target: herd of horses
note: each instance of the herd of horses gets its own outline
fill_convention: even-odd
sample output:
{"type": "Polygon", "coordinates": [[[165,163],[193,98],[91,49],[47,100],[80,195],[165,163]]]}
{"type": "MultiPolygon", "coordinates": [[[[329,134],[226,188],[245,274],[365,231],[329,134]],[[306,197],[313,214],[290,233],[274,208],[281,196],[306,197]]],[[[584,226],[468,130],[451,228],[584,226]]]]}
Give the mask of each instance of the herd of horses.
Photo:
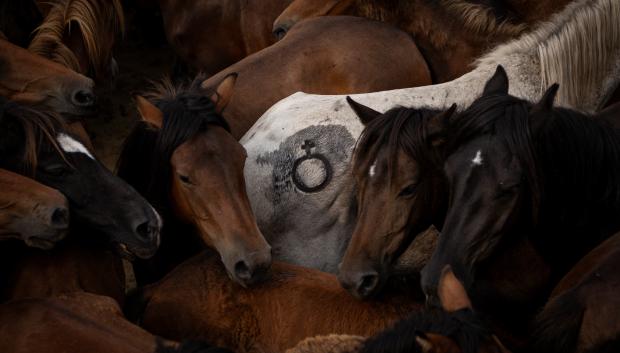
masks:
{"type": "Polygon", "coordinates": [[[132,1],[124,4],[119,0],[3,0],[0,4],[0,283],[0,353],[197,353],[258,352],[319,353],[387,352],[462,353],[523,352],[603,353],[620,351],[620,66],[620,2],[616,0],[278,0],[132,1]],[[160,11],[166,38],[183,64],[202,73],[181,83],[164,78],[134,97],[139,120],[126,138],[114,174],[99,161],[82,119],[98,111],[95,87],[109,84],[120,71],[112,51],[126,29],[125,6],[144,11],[160,11]]]}

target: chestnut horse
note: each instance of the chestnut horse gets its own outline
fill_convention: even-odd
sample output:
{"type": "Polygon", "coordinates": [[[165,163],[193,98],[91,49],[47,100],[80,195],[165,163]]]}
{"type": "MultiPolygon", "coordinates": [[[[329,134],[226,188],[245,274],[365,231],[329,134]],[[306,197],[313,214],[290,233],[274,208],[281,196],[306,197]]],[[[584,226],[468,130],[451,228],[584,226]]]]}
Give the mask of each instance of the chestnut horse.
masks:
{"type": "Polygon", "coordinates": [[[571,352],[580,353],[605,351],[601,348],[620,339],[620,299],[617,294],[620,287],[620,277],[617,270],[620,265],[620,232],[601,244],[580,260],[557,285],[551,295],[549,300],[535,322],[535,328],[532,335],[531,352],[571,352]]]}
{"type": "Polygon", "coordinates": [[[349,296],[339,285],[335,276],[315,270],[279,262],[272,264],[272,278],[249,289],[241,288],[229,280],[228,275],[216,255],[205,252],[183,263],[161,281],[143,289],[142,300],[145,306],[140,321],[142,326],[150,332],[172,339],[203,339],[238,352],[283,352],[307,337],[334,333],[367,336],[377,333],[414,310],[419,310],[422,306],[405,296],[384,298],[379,301],[358,301],[349,296]]]}
{"type": "Polygon", "coordinates": [[[94,84],[92,80],[63,66],[31,53],[0,38],[0,96],[25,104],[37,107],[43,110],[51,110],[59,113],[77,116],[91,113],[94,105],[94,94],[93,90],[94,84]]]}
{"type": "Polygon", "coordinates": [[[124,14],[120,0],[56,0],[52,2],[46,2],[49,7],[45,7],[45,17],[41,25],[35,30],[33,38],[28,48],[32,52],[49,59],[77,72],[93,77],[99,81],[114,76],[118,73],[118,66],[112,54],[112,49],[118,34],[124,32],[124,14]]]}
{"type": "Polygon", "coordinates": [[[160,0],[159,2],[167,39],[181,58],[192,67],[202,71],[209,75],[214,74],[251,54],[269,46],[275,42],[275,38],[271,35],[271,29],[273,22],[292,0],[254,0],[250,1],[234,0],[205,0],[197,2],[192,0],[160,0]]]}
{"type": "Polygon", "coordinates": [[[229,74],[238,73],[238,78],[229,104],[223,115],[230,124],[233,135],[238,139],[276,102],[298,91],[328,94],[358,93],[430,84],[430,73],[415,44],[407,34],[388,25],[353,17],[334,17],[310,20],[299,25],[283,40],[272,46],[250,56],[218,73],[201,84],[204,89],[212,89],[229,74]],[[399,63],[385,66],[385,62],[399,63]],[[359,46],[360,40],[365,45],[359,46]]]}
{"type": "Polygon", "coordinates": [[[69,224],[69,213],[67,199],[57,191],[27,178],[9,171],[0,169],[0,239],[4,240],[14,238],[21,239],[29,246],[45,249],[49,249],[58,241],[64,238],[67,232],[69,224]]]}
{"type": "Polygon", "coordinates": [[[163,215],[166,228],[163,235],[161,251],[147,264],[135,268],[140,283],[156,281],[179,263],[202,249],[205,244],[217,250],[231,278],[244,286],[254,283],[267,274],[271,260],[271,250],[258,227],[246,193],[243,169],[246,156],[244,149],[231,134],[228,123],[220,114],[228,103],[236,76],[226,77],[210,98],[199,91],[200,77],[189,87],[174,87],[164,82],[158,91],[151,95],[157,107],[141,96],[137,98],[138,108],[143,121],[137,126],[127,140],[119,161],[118,174],[126,180],[150,200],[163,215]]]}
{"type": "Polygon", "coordinates": [[[446,0],[431,2],[424,0],[380,0],[376,1],[362,0],[295,0],[275,21],[273,28],[275,36],[282,37],[302,19],[319,16],[350,14],[390,23],[411,34],[426,60],[432,74],[434,84],[444,82],[457,78],[473,69],[474,61],[492,47],[516,37],[525,32],[528,27],[538,21],[543,20],[564,7],[571,0],[535,1],[529,0],[525,1],[517,0],[505,2],[492,1],[487,2],[460,0],[446,0]]]}

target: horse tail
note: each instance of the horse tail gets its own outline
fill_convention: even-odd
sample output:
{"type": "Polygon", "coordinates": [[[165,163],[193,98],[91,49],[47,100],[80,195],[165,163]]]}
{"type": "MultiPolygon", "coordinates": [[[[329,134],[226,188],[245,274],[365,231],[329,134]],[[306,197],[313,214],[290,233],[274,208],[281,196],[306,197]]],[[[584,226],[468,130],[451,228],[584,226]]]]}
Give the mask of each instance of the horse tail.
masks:
{"type": "Polygon", "coordinates": [[[213,346],[208,343],[201,341],[185,341],[177,346],[172,346],[164,344],[162,339],[158,339],[156,349],[154,353],[234,353],[227,349],[213,346]]]}
{"type": "Polygon", "coordinates": [[[584,313],[584,309],[575,290],[570,290],[551,300],[545,307],[535,320],[531,338],[529,351],[533,353],[543,352],[548,353],[570,353],[575,352],[584,313]]]}

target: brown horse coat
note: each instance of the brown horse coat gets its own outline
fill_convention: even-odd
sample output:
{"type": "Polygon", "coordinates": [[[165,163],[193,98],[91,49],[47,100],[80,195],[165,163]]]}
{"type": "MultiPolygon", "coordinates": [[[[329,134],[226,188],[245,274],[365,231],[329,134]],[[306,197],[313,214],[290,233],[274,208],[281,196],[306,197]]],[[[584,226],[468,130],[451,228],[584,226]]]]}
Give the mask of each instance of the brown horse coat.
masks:
{"type": "Polygon", "coordinates": [[[332,17],[314,19],[301,23],[283,40],[270,47],[250,56],[215,75],[201,84],[204,89],[211,90],[229,74],[237,72],[238,76],[231,100],[223,114],[229,123],[235,137],[240,138],[268,108],[280,100],[298,91],[310,93],[327,94],[362,93],[431,84],[430,74],[423,58],[409,35],[388,25],[354,17],[332,17]]]}
{"type": "Polygon", "coordinates": [[[171,339],[204,339],[216,345],[227,347],[237,352],[283,352],[307,337],[336,333],[369,336],[385,328],[411,311],[419,309],[421,305],[406,298],[390,298],[380,301],[359,302],[341,288],[335,276],[318,271],[284,263],[273,263],[273,279],[245,290],[230,280],[217,258],[207,253],[203,253],[179,266],[160,282],[145,289],[143,294],[146,304],[142,317],[142,326],[155,334],[171,339]]]}
{"type": "Polygon", "coordinates": [[[110,298],[84,293],[74,293],[64,296],[41,299],[28,299],[10,302],[0,306],[0,345],[3,353],[45,353],[52,352],[75,353],[150,353],[155,351],[157,338],[144,330],[128,322],[123,316],[117,303],[110,298]]]}
{"type": "Polygon", "coordinates": [[[214,74],[237,61],[274,43],[276,38],[271,34],[271,28],[274,20],[288,5],[293,0],[205,0],[201,1],[187,0],[159,0],[166,34],[169,42],[180,56],[191,66],[208,74],[214,74]]]}

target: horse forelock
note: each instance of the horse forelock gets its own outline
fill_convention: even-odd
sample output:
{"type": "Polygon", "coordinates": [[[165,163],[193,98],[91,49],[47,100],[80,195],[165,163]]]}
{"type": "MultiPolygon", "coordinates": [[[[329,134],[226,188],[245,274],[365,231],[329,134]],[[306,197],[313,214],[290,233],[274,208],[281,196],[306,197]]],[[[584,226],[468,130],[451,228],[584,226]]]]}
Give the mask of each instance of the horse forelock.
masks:
{"type": "Polygon", "coordinates": [[[96,74],[102,69],[105,63],[103,60],[107,59],[101,42],[102,38],[108,38],[110,32],[123,34],[125,29],[123,8],[119,0],[61,0],[51,4],[52,8],[43,22],[36,30],[30,45],[29,50],[63,65],[77,72],[81,71],[78,58],[63,42],[66,31],[71,31],[72,23],[76,23],[82,33],[82,37],[87,52],[89,63],[94,69],[96,74]]]}
{"type": "Polygon", "coordinates": [[[364,130],[359,138],[354,151],[353,164],[353,170],[359,180],[363,180],[369,176],[370,167],[375,173],[377,159],[382,149],[386,151],[387,164],[388,168],[387,181],[391,182],[398,168],[396,164],[399,152],[402,151],[408,156],[415,160],[420,166],[420,170],[428,170],[435,169],[438,164],[439,153],[431,148],[428,139],[428,123],[431,118],[440,112],[438,111],[423,109],[413,109],[398,107],[390,110],[381,116],[371,121],[364,130]]]}
{"type": "Polygon", "coordinates": [[[533,216],[535,221],[537,219],[542,197],[541,169],[537,157],[535,145],[532,138],[530,126],[530,116],[529,112],[532,104],[524,100],[508,95],[491,95],[481,97],[457,117],[451,120],[447,130],[447,137],[448,143],[445,151],[447,156],[454,153],[459,147],[483,135],[493,134],[503,142],[508,149],[519,161],[524,171],[527,183],[530,190],[533,216]]]}
{"type": "Polygon", "coordinates": [[[117,166],[119,175],[126,180],[146,197],[161,212],[165,212],[168,202],[168,194],[171,184],[171,159],[174,152],[178,147],[200,133],[205,131],[211,126],[218,126],[230,133],[230,129],[225,119],[216,112],[214,103],[200,91],[198,84],[202,81],[200,77],[189,85],[173,85],[169,79],[165,79],[156,84],[154,90],[144,95],[150,98],[162,112],[164,116],[163,125],[159,130],[146,122],[142,122],[136,126],[126,141],[117,166]]]}

